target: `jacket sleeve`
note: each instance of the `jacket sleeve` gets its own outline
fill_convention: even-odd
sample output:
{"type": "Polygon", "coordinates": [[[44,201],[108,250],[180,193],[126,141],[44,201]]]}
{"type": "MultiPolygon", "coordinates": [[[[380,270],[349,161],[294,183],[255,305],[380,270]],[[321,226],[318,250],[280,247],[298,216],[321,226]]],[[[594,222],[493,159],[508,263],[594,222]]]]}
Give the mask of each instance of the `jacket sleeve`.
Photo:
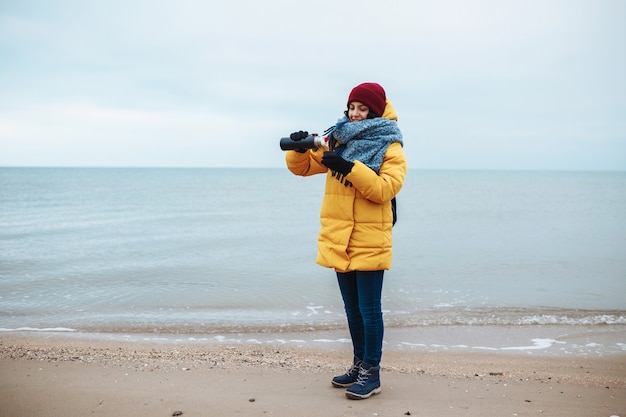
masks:
{"type": "Polygon", "coordinates": [[[389,201],[395,197],[399,192],[405,180],[407,167],[405,155],[401,143],[393,143],[388,148],[385,154],[380,170],[378,174],[360,161],[354,161],[355,164],[352,170],[346,177],[366,199],[379,204],[389,201]]]}
{"type": "Polygon", "coordinates": [[[328,168],[320,163],[324,151],[323,147],[316,150],[309,150],[306,152],[302,153],[295,151],[287,151],[285,156],[288,169],[294,174],[300,176],[309,176],[327,172],[328,168]]]}

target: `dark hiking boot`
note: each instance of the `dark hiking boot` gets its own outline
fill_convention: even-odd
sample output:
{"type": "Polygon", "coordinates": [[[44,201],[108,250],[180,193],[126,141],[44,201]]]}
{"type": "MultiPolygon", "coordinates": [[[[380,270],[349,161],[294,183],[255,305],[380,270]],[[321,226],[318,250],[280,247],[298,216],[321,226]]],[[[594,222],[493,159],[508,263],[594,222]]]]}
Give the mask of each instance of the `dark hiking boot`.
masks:
{"type": "Polygon", "coordinates": [[[351,386],[357,381],[361,364],[363,363],[359,358],[355,356],[352,367],[344,374],[339,376],[335,376],[332,380],[331,383],[334,387],[339,388],[346,388],[351,386]]]}
{"type": "Polygon", "coordinates": [[[368,398],[373,395],[381,392],[380,375],[380,366],[373,367],[372,365],[363,362],[360,367],[359,374],[355,383],[351,387],[346,390],[346,396],[350,399],[360,400],[368,398]]]}

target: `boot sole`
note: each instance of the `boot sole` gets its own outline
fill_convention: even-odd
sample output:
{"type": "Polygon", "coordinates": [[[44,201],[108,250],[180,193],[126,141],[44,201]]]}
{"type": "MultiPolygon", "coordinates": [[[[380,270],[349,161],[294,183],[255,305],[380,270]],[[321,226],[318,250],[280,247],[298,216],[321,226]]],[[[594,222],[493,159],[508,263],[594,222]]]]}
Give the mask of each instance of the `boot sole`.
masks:
{"type": "Polygon", "coordinates": [[[382,387],[378,387],[368,393],[363,395],[350,392],[346,391],[346,397],[350,399],[357,400],[366,399],[374,395],[378,394],[382,391],[382,387]]]}
{"type": "Polygon", "coordinates": [[[354,383],[350,383],[344,384],[338,383],[334,381],[331,381],[332,386],[336,388],[348,388],[355,384],[354,383]]]}

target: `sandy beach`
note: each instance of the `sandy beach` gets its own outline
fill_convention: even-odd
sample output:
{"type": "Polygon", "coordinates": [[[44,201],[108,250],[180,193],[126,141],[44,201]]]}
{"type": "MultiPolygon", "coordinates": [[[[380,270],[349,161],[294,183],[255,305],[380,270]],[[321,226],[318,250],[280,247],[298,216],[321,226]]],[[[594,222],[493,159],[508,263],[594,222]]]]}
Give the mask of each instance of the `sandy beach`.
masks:
{"type": "Polygon", "coordinates": [[[0,340],[0,417],[45,416],[83,417],[88,416],[292,416],[472,416],[476,417],[529,416],[606,416],[626,416],[626,355],[611,355],[604,357],[556,357],[520,354],[386,351],[382,365],[382,393],[367,400],[355,401],[346,399],[342,390],[330,386],[330,377],[344,371],[350,355],[348,346],[337,349],[310,349],[295,347],[247,345],[150,344],[36,336],[25,334],[6,334],[0,340]]]}

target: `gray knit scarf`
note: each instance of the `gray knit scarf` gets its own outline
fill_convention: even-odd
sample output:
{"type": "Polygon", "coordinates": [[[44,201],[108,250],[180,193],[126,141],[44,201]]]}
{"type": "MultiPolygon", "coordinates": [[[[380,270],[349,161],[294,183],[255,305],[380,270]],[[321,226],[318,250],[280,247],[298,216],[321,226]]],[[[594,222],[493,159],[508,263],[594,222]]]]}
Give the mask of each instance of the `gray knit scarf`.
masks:
{"type": "Polygon", "coordinates": [[[383,118],[368,119],[354,122],[350,122],[348,118],[344,117],[338,121],[329,134],[336,139],[340,145],[335,150],[337,154],[349,161],[357,160],[363,163],[373,170],[378,174],[382,164],[385,153],[390,144],[397,142],[403,146],[402,135],[396,121],[383,118]]]}

